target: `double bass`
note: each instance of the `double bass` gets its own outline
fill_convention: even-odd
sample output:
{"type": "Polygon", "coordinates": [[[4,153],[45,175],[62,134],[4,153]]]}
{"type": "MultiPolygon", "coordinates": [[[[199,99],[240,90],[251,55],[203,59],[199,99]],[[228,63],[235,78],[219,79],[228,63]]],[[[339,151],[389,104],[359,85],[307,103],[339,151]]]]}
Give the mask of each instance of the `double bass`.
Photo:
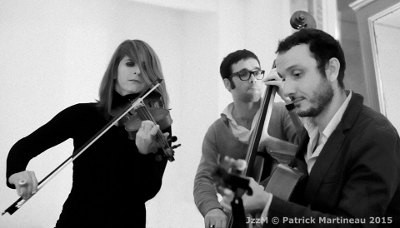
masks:
{"type": "MultiPolygon", "coordinates": [[[[228,213],[228,223],[227,227],[232,228],[246,228],[246,221],[241,196],[246,193],[251,196],[251,189],[248,185],[250,181],[249,177],[253,178],[258,182],[265,186],[265,191],[272,193],[275,196],[285,200],[289,200],[294,189],[299,181],[303,178],[304,174],[295,168],[288,165],[291,159],[297,151],[297,146],[289,142],[275,138],[271,136],[267,135],[266,140],[267,153],[260,153],[258,149],[262,133],[264,127],[268,128],[272,110],[272,106],[276,92],[277,87],[268,85],[266,89],[264,97],[261,103],[261,112],[254,130],[249,142],[249,146],[246,155],[246,166],[243,170],[239,171],[225,164],[217,168],[213,175],[216,181],[217,185],[231,189],[234,193],[234,198],[231,203],[232,209],[232,213],[228,213]],[[256,156],[260,155],[268,159],[274,158],[279,163],[274,167],[272,172],[265,182],[261,182],[261,176],[262,169],[259,170],[260,173],[252,173],[251,168],[254,167],[256,156]]],[[[292,28],[297,30],[316,27],[316,23],[314,19],[308,12],[302,11],[297,11],[291,16],[290,23],[292,28]]],[[[288,103],[287,107],[292,120],[299,133],[302,127],[299,118],[290,108],[293,104],[288,103]]],[[[272,67],[275,68],[275,62],[272,67]]]]}

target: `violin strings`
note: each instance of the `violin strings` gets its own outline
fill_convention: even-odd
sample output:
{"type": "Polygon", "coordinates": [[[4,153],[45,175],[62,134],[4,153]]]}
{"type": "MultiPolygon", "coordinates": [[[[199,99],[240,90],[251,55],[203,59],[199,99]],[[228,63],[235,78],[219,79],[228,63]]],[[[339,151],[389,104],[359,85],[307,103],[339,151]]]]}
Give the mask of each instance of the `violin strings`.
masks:
{"type": "MultiPolygon", "coordinates": [[[[153,123],[157,123],[156,122],[153,117],[150,113],[146,106],[146,105],[143,104],[143,107],[141,107],[136,110],[139,116],[140,116],[144,119],[146,119],[152,121],[153,123]]],[[[169,147],[168,141],[167,141],[163,135],[163,134],[160,129],[159,129],[156,134],[157,134],[157,137],[161,140],[164,145],[169,147]]]]}

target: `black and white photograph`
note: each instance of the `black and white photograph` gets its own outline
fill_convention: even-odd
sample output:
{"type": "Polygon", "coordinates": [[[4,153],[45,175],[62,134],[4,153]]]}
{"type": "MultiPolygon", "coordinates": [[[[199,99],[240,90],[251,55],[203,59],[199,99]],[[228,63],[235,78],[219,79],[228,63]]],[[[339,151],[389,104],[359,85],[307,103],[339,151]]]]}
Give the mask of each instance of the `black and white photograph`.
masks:
{"type": "Polygon", "coordinates": [[[398,227],[400,223],[400,110],[398,99],[400,95],[400,0],[0,0],[0,117],[0,228],[229,228],[310,227],[398,227]]]}

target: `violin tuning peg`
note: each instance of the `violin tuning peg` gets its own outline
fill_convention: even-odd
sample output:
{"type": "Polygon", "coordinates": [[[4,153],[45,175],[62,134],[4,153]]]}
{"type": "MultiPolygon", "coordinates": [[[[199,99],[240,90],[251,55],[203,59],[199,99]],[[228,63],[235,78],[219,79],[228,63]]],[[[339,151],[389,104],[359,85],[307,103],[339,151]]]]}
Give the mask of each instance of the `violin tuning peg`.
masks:
{"type": "Polygon", "coordinates": [[[181,146],[181,144],[177,144],[177,145],[172,146],[172,149],[174,149],[181,146]]]}
{"type": "Polygon", "coordinates": [[[177,141],[177,137],[175,136],[171,136],[168,140],[168,142],[173,142],[177,141]]]}

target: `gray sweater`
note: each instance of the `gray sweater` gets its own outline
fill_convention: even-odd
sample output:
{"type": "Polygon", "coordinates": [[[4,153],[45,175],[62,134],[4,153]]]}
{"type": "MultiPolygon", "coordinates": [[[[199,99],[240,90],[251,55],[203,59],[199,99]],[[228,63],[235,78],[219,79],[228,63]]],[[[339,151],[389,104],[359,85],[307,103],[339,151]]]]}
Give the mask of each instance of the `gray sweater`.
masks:
{"type": "MultiPolygon", "coordinates": [[[[210,209],[218,208],[222,208],[217,198],[217,194],[211,174],[217,167],[224,157],[227,156],[237,159],[245,159],[248,145],[239,141],[233,134],[229,126],[227,118],[221,114],[221,118],[217,119],[209,128],[204,138],[202,146],[202,154],[194,182],[194,188],[193,192],[196,205],[202,215],[205,216],[210,209]]],[[[296,130],[283,103],[274,103],[273,109],[269,126],[268,127],[268,132],[270,136],[297,144],[297,139],[296,130]]],[[[262,165],[263,161],[262,157],[257,156],[253,170],[259,170],[262,165]]],[[[263,145],[261,141],[259,145],[263,145]]]]}

